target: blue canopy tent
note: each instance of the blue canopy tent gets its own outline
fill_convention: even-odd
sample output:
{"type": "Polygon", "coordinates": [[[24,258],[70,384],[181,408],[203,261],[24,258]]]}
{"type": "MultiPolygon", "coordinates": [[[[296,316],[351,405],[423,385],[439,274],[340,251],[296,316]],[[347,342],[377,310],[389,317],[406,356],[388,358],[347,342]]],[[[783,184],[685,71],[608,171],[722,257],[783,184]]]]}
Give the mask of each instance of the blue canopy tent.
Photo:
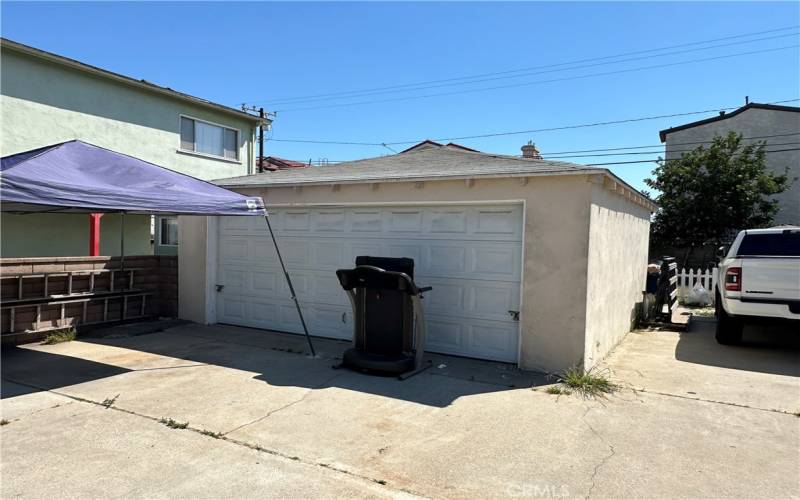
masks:
{"type": "MultiPolygon", "coordinates": [[[[212,184],[139,159],[77,140],[74,140],[4,157],[0,163],[0,211],[20,214],[33,213],[106,213],[139,214],[258,216],[264,217],[308,341],[313,356],[315,352],[291,280],[283,262],[263,201],[260,197],[247,197],[212,184]]],[[[123,239],[122,256],[124,263],[124,243],[123,239]]]]}

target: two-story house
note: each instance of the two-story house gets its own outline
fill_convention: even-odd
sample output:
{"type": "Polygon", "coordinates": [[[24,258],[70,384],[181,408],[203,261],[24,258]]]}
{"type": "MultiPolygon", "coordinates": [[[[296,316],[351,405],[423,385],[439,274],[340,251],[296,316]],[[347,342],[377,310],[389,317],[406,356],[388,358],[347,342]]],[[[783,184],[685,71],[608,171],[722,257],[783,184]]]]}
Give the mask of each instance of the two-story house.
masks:
{"type": "Polygon", "coordinates": [[[800,107],[753,103],[748,103],[744,106],[729,113],[722,112],[718,116],[666,129],[660,132],[660,140],[666,144],[666,159],[675,159],[680,157],[683,151],[693,149],[698,145],[712,140],[716,136],[725,136],[731,131],[742,135],[744,144],[759,142],[766,142],[766,167],[781,175],[788,169],[790,180],[794,179],[789,189],[775,197],[779,203],[780,210],[775,218],[775,224],[787,224],[800,225],[800,149],[797,145],[800,140],[800,107]]]}
{"type": "MultiPolygon", "coordinates": [[[[77,139],[142,159],[167,168],[206,180],[254,173],[257,153],[255,149],[257,129],[262,122],[260,118],[235,109],[151,83],[122,75],[2,38],[0,48],[0,157],[70,140],[77,139]]],[[[3,213],[0,254],[4,257],[88,255],[89,217],[83,214],[38,214],[18,215],[3,213]]],[[[177,222],[175,218],[128,214],[124,219],[125,254],[177,253],[177,222]]],[[[120,214],[105,214],[101,220],[100,255],[119,255],[121,222],[120,214]]]]}

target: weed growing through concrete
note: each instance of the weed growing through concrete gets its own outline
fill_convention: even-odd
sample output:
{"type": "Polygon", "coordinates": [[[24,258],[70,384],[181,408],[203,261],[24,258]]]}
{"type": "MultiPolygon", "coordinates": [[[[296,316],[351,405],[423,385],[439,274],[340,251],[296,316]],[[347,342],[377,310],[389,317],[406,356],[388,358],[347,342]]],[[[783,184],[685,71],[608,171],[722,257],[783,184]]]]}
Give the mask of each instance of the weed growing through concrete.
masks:
{"type": "Polygon", "coordinates": [[[76,336],[76,332],[74,328],[70,328],[62,330],[54,331],[46,336],[42,343],[44,345],[51,345],[75,340],[76,336]]]}
{"type": "Polygon", "coordinates": [[[220,439],[223,437],[223,433],[206,430],[201,430],[200,433],[204,435],[212,437],[216,439],[220,439]]]}
{"type": "Polygon", "coordinates": [[[107,398],[100,404],[106,408],[110,408],[116,401],[119,396],[119,394],[111,398],[107,398]]]}
{"type": "Polygon", "coordinates": [[[579,393],[585,398],[596,397],[615,392],[619,387],[608,379],[604,373],[597,373],[592,370],[587,371],[582,368],[576,367],[572,367],[558,375],[558,380],[562,385],[564,390],[571,390],[579,393]]]}
{"type": "Polygon", "coordinates": [[[186,429],[188,426],[188,422],[181,423],[176,421],[171,418],[162,418],[158,421],[170,428],[177,429],[186,429]]]}
{"type": "Polygon", "coordinates": [[[545,392],[549,394],[558,395],[569,395],[573,392],[571,390],[563,388],[557,385],[553,385],[546,388],[545,392]]]}

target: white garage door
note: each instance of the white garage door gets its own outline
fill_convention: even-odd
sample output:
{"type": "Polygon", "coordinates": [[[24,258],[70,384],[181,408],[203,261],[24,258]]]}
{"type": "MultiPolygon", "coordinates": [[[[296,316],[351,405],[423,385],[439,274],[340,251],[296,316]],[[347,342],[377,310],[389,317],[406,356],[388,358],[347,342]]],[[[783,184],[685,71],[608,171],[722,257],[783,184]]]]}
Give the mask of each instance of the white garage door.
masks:
{"type": "MultiPolygon", "coordinates": [[[[508,312],[519,310],[522,248],[522,206],[515,205],[409,206],[321,208],[315,207],[270,210],[270,219],[312,335],[345,339],[352,338],[352,313],[349,302],[335,275],[335,269],[353,267],[356,255],[366,255],[414,258],[417,284],[434,287],[425,296],[429,351],[503,361],[516,361],[518,349],[518,324],[508,312]]],[[[252,217],[222,217],[219,226],[219,249],[218,284],[224,285],[218,296],[217,319],[221,323],[300,333],[302,329],[263,219],[252,217]]]]}

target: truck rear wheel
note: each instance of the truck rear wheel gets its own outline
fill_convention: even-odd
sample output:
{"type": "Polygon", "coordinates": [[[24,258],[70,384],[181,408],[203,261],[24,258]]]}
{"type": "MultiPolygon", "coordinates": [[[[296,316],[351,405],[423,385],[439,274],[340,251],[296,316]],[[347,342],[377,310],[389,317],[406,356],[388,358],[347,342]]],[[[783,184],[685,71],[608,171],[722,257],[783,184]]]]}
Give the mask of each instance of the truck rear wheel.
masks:
{"type": "Polygon", "coordinates": [[[721,297],[717,291],[715,304],[716,320],[717,318],[715,337],[718,343],[724,345],[736,345],[742,343],[743,324],[741,320],[732,317],[727,314],[721,304],[721,297]]]}

